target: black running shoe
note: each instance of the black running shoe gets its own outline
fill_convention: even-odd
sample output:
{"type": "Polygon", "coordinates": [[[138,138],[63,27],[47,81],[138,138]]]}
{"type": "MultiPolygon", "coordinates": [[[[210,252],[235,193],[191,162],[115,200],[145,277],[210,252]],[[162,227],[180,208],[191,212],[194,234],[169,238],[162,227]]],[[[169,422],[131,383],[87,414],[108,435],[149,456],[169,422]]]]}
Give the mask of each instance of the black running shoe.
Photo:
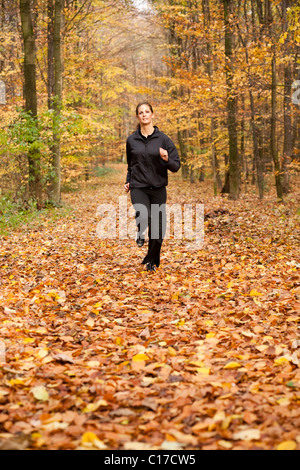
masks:
{"type": "Polygon", "coordinates": [[[156,271],[156,267],[154,263],[152,262],[148,262],[146,266],[146,270],[149,271],[154,272],[156,271]]]}
{"type": "Polygon", "coordinates": [[[139,236],[136,240],[137,245],[140,247],[142,247],[144,245],[145,239],[144,239],[140,237],[139,236]]]}

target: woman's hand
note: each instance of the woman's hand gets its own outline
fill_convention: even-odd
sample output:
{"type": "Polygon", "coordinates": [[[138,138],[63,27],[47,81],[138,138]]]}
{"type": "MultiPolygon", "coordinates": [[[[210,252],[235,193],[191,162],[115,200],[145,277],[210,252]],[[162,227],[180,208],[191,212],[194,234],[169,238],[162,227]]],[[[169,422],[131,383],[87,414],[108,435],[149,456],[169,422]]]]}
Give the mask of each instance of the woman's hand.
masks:
{"type": "Polygon", "coordinates": [[[163,149],[164,148],[159,148],[160,156],[165,162],[168,162],[168,154],[167,150],[163,149]]]}
{"type": "Polygon", "coordinates": [[[126,183],[124,186],[125,192],[128,193],[130,189],[130,183],[126,183]]]}

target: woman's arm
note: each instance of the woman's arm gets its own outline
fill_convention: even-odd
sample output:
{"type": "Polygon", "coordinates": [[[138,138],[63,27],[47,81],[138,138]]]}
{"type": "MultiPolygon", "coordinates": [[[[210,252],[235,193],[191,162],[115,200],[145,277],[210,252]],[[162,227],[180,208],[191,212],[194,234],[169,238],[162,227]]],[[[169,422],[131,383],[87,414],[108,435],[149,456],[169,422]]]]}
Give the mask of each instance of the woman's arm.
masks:
{"type": "Polygon", "coordinates": [[[172,141],[169,137],[167,137],[165,143],[165,148],[160,148],[160,155],[161,157],[165,162],[168,169],[173,172],[177,172],[179,169],[181,165],[180,160],[177,149],[172,141]]]}
{"type": "Polygon", "coordinates": [[[127,174],[125,186],[128,187],[127,192],[129,191],[129,187],[131,179],[131,170],[132,172],[131,163],[131,154],[130,147],[127,140],[126,147],[127,165],[128,165],[127,172],[127,174]]]}

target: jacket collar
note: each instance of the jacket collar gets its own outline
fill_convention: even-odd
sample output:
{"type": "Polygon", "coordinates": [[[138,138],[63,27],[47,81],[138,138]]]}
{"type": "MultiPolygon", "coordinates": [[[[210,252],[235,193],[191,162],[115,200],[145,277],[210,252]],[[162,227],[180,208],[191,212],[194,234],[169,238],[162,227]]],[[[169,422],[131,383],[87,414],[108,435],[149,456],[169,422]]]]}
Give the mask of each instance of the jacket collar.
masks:
{"type": "Polygon", "coordinates": [[[143,141],[158,137],[159,130],[157,126],[154,126],[154,132],[146,138],[143,136],[142,135],[140,131],[140,125],[135,132],[134,135],[135,139],[139,139],[143,141]]]}

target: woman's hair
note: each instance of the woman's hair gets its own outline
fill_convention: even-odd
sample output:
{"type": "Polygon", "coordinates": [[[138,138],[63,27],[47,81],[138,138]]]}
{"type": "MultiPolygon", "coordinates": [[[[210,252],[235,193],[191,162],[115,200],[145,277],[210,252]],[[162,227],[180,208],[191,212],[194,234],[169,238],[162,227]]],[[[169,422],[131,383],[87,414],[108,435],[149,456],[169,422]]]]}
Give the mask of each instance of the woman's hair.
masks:
{"type": "Polygon", "coordinates": [[[143,105],[145,105],[149,107],[152,113],[153,113],[153,109],[151,104],[147,102],[142,102],[138,104],[136,108],[136,114],[138,117],[139,108],[143,105]]]}

